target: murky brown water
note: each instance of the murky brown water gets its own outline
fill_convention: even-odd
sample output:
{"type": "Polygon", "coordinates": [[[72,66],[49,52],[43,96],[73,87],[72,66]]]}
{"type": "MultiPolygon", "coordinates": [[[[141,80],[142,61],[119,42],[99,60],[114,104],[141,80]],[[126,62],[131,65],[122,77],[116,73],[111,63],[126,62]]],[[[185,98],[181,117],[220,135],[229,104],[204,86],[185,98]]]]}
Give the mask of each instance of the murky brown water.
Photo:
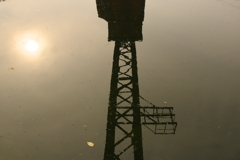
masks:
{"type": "MultiPolygon", "coordinates": [[[[97,16],[96,1],[83,1],[71,0],[67,1],[8,0],[0,2],[0,24],[1,30],[0,45],[0,159],[7,160],[98,160],[103,159],[105,143],[108,100],[113,56],[114,42],[108,42],[108,32],[107,23],[97,16]]],[[[240,0],[202,0],[164,1],[150,0],[146,2],[143,26],[143,42],[136,42],[140,95],[159,107],[173,106],[178,126],[175,135],[155,135],[146,128],[142,127],[143,137],[143,147],[144,159],[149,160],[183,160],[188,159],[201,160],[236,159],[240,158],[239,150],[240,146],[239,139],[240,128],[239,123],[240,89],[240,45],[240,0]]],[[[129,153],[126,158],[131,160],[133,155],[129,153]]]]}

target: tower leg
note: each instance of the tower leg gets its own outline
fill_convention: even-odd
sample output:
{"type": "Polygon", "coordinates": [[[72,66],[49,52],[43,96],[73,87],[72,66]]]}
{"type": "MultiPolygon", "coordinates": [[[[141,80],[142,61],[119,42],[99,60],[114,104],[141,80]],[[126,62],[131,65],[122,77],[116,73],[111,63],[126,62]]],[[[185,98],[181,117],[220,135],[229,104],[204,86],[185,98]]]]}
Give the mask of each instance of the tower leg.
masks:
{"type": "Polygon", "coordinates": [[[137,67],[137,63],[136,50],[135,43],[131,43],[132,57],[132,78],[133,88],[132,92],[133,96],[133,122],[132,126],[133,134],[132,142],[134,147],[134,160],[143,160],[143,156],[142,137],[142,133],[140,111],[139,91],[138,76],[137,67]]]}
{"type": "Polygon", "coordinates": [[[114,160],[115,154],[114,155],[115,147],[115,135],[116,119],[115,121],[116,115],[117,99],[118,93],[117,88],[118,84],[118,80],[119,62],[119,55],[120,42],[116,42],[115,45],[114,52],[112,69],[111,82],[108,108],[107,124],[106,135],[106,140],[104,156],[104,160],[114,160]]]}

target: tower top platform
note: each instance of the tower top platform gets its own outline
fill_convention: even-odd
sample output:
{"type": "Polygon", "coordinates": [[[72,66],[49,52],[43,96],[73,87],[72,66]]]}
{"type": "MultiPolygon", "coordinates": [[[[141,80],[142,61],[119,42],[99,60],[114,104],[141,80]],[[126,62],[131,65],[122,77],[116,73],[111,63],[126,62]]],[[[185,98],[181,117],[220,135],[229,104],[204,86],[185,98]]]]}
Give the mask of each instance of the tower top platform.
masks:
{"type": "Polygon", "coordinates": [[[108,34],[109,32],[108,39],[110,41],[141,41],[142,39],[142,23],[144,19],[145,0],[96,0],[97,5],[98,15],[101,19],[102,18],[108,22],[108,34]]]}

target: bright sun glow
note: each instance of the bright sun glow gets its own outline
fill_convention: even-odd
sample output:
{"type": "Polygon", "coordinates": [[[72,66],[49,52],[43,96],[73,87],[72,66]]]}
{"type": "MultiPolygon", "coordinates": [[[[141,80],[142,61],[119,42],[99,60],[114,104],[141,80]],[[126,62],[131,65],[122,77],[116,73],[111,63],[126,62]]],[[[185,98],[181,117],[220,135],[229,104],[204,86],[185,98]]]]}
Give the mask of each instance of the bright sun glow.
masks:
{"type": "Polygon", "coordinates": [[[46,41],[45,35],[41,32],[36,30],[37,31],[31,31],[19,34],[20,35],[16,35],[16,48],[19,52],[20,54],[24,55],[29,59],[35,59],[41,56],[41,55],[44,51],[46,47],[47,42],[46,41]]]}
{"type": "Polygon", "coordinates": [[[26,49],[31,52],[37,51],[39,48],[39,46],[37,42],[33,40],[29,40],[25,45],[26,49]]]}

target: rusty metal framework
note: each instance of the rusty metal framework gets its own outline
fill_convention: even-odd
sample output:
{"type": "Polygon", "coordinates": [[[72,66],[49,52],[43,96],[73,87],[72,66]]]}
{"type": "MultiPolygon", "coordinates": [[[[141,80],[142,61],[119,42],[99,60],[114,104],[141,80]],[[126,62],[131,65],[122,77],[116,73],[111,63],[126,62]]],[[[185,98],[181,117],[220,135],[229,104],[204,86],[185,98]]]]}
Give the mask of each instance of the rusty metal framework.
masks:
{"type": "Polygon", "coordinates": [[[123,153],[128,152],[132,147],[134,155],[134,160],[143,160],[142,132],[142,125],[146,126],[149,129],[156,134],[175,134],[175,132],[177,125],[175,121],[175,116],[172,112],[174,107],[157,107],[139,95],[139,87],[137,69],[137,63],[135,42],[128,41],[124,42],[116,41],[115,44],[112,73],[111,82],[108,111],[107,126],[106,143],[105,147],[104,160],[119,160],[123,153]],[[140,106],[140,99],[144,100],[150,104],[150,106],[140,106]]]}

